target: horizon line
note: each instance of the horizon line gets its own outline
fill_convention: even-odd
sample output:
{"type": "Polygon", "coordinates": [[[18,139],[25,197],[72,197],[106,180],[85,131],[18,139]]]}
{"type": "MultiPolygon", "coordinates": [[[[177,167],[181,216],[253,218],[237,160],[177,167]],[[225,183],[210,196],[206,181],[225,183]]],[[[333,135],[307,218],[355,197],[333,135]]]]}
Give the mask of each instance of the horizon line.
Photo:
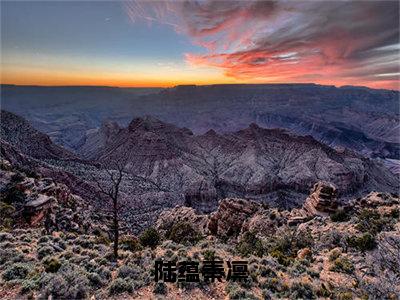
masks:
{"type": "Polygon", "coordinates": [[[374,88],[366,86],[350,85],[342,85],[340,86],[332,84],[322,84],[310,82],[302,83],[286,82],[288,83],[227,83],[205,84],[182,84],[167,86],[123,86],[101,85],[46,85],[24,84],[4,83],[0,83],[0,86],[8,86],[25,87],[62,88],[82,87],[83,88],[87,87],[100,88],[108,88],[131,89],[171,89],[179,87],[185,87],[194,86],[198,87],[217,86],[227,86],[225,85],[238,86],[242,85],[244,86],[269,85],[273,86],[286,85],[310,85],[326,87],[344,88],[346,87],[361,88],[375,90],[380,90],[393,91],[400,92],[400,88],[396,89],[374,88]]]}

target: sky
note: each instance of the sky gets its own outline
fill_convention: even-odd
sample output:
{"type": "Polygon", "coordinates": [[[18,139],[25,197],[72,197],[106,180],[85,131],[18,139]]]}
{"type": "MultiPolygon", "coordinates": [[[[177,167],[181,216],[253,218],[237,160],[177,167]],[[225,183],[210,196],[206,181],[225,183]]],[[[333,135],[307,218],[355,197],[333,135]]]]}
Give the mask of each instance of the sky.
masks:
{"type": "Polygon", "coordinates": [[[1,83],[33,85],[96,85],[119,86],[172,86],[181,84],[256,83],[300,83],[311,82],[338,86],[347,85],[361,85],[377,88],[400,89],[399,1],[202,1],[1,1],[1,83]]]}

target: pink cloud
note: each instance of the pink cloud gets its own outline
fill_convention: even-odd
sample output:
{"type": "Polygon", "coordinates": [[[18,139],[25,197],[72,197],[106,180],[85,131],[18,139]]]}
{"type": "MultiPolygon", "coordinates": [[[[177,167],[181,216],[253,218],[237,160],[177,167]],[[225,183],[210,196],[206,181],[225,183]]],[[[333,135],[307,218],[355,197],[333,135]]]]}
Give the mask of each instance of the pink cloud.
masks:
{"type": "Polygon", "coordinates": [[[173,26],[177,32],[188,35],[195,43],[205,48],[206,54],[186,53],[185,57],[188,63],[195,65],[204,65],[222,69],[227,76],[246,81],[281,82],[312,82],[334,84],[354,84],[399,89],[399,1],[354,1],[350,2],[336,1],[323,2],[315,1],[277,1],[186,1],[182,2],[134,2],[126,5],[128,14],[133,21],[144,19],[151,22],[156,21],[173,26]]]}

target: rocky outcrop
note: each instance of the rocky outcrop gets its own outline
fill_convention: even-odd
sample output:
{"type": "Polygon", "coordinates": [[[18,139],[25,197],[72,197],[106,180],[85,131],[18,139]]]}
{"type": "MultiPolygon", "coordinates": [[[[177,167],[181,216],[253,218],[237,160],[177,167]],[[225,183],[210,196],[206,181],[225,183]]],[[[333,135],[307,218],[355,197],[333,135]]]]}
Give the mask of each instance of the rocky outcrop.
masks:
{"type": "Polygon", "coordinates": [[[188,223],[198,232],[204,235],[213,235],[223,239],[234,239],[244,233],[249,231],[257,234],[261,236],[269,236],[275,233],[278,228],[286,224],[286,214],[275,209],[269,209],[258,203],[242,199],[236,199],[228,198],[220,201],[217,211],[210,214],[200,214],[193,208],[179,206],[162,212],[154,225],[160,232],[164,234],[170,230],[173,225],[180,223],[188,223]]]}
{"type": "Polygon", "coordinates": [[[224,238],[235,237],[241,232],[244,222],[250,218],[258,211],[262,209],[262,206],[258,203],[241,199],[222,199],[219,204],[218,210],[210,215],[210,219],[208,224],[208,228],[211,234],[224,238]]]}
{"type": "Polygon", "coordinates": [[[332,213],[335,212],[338,207],[337,194],[337,188],[333,184],[326,182],[321,181],[316,183],[312,189],[311,188],[310,194],[305,201],[301,209],[293,209],[289,218],[288,223],[291,226],[304,222],[315,216],[327,216],[332,213]]]}
{"type": "Polygon", "coordinates": [[[58,182],[48,177],[42,177],[42,175],[31,170],[27,169],[21,171],[8,161],[2,158],[0,166],[0,187],[2,196],[0,201],[15,209],[12,216],[14,224],[27,227],[44,226],[48,232],[55,231],[72,231],[80,233],[87,233],[92,231],[97,227],[104,225],[107,219],[101,217],[80,197],[72,193],[70,189],[64,184],[58,182]]]}
{"type": "Polygon", "coordinates": [[[337,209],[338,205],[337,198],[337,188],[333,184],[326,182],[317,182],[314,186],[309,197],[308,197],[303,205],[303,209],[308,215],[312,216],[322,214],[320,215],[325,215],[333,212],[337,209]]]}
{"type": "Polygon", "coordinates": [[[269,210],[264,210],[256,212],[253,216],[245,221],[242,226],[241,233],[248,232],[252,232],[257,234],[260,236],[270,236],[276,233],[278,228],[286,224],[287,213],[281,212],[276,209],[267,209],[269,210]]]}
{"type": "Polygon", "coordinates": [[[185,207],[176,207],[172,209],[162,212],[156,222],[155,226],[158,230],[164,234],[173,227],[173,225],[180,223],[188,223],[198,232],[203,234],[207,234],[208,232],[207,224],[209,219],[207,215],[201,215],[197,214],[193,208],[185,207]]]}

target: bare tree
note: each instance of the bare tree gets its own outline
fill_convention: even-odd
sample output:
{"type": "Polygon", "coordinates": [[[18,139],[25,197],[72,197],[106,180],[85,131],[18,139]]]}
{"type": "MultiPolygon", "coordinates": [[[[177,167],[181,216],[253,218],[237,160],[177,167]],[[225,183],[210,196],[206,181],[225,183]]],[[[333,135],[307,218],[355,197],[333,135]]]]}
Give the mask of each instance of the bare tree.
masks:
{"type": "Polygon", "coordinates": [[[111,202],[112,223],[113,241],[113,260],[117,261],[118,257],[119,233],[120,226],[119,225],[120,212],[122,205],[120,202],[120,187],[124,174],[126,163],[121,161],[119,162],[115,162],[108,165],[104,169],[109,177],[109,184],[106,186],[101,183],[98,179],[92,177],[92,179],[96,184],[101,193],[103,193],[111,202]]]}

